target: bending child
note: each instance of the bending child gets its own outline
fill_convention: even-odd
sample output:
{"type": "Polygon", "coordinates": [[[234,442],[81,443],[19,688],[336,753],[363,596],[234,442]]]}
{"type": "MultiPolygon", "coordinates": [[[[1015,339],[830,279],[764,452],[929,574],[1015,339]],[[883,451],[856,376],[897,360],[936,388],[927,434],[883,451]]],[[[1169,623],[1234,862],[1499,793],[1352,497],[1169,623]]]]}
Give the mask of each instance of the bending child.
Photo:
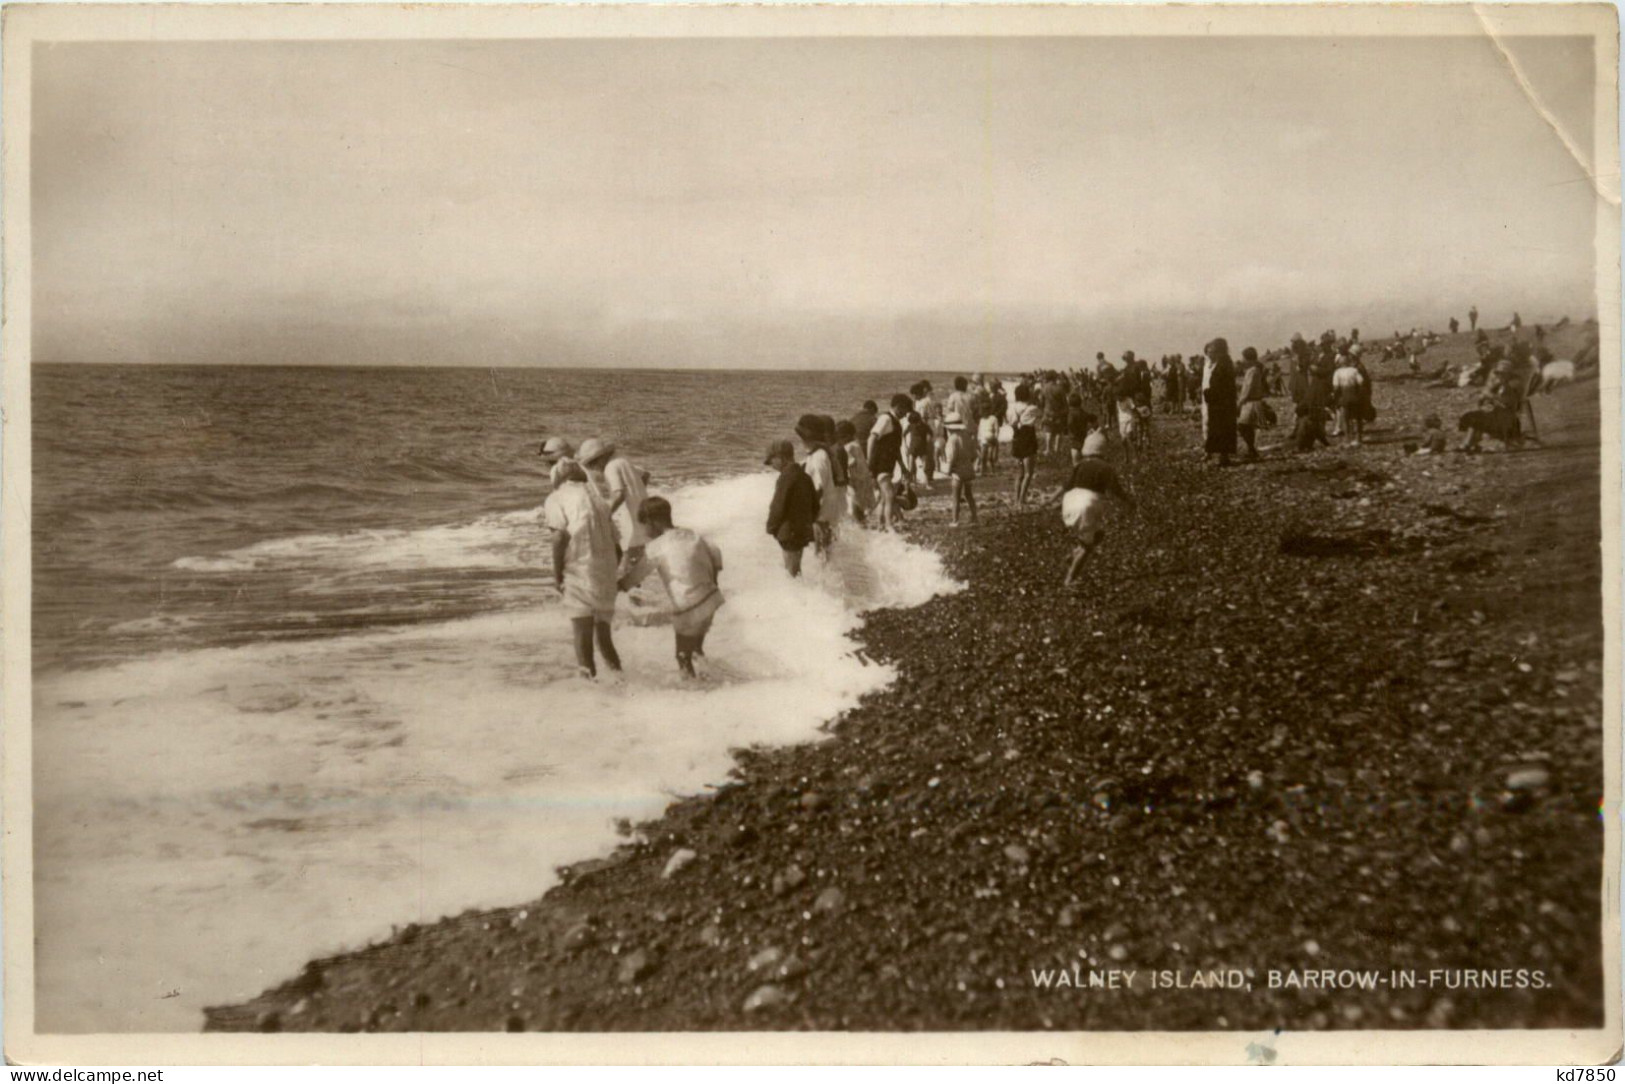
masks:
{"type": "Polygon", "coordinates": [[[697,677],[693,659],[704,656],[704,642],[715,614],[725,600],[716,582],[723,566],[721,552],[713,543],[691,530],[677,527],[672,523],[670,502],[660,497],[646,497],[637,514],[649,538],[642,560],[630,567],[620,586],[624,591],[645,579],[652,568],[657,571],[672,601],[672,620],[675,633],[677,665],[684,677],[697,677]]]}
{"type": "Polygon", "coordinates": [[[1136,501],[1123,486],[1116,472],[1104,458],[1107,438],[1098,430],[1087,437],[1081,450],[1081,456],[1065,487],[1054,500],[1060,503],[1063,524],[1072,532],[1076,541],[1063,585],[1070,588],[1087,558],[1102,538],[1106,496],[1113,495],[1133,509],[1136,501]]]}

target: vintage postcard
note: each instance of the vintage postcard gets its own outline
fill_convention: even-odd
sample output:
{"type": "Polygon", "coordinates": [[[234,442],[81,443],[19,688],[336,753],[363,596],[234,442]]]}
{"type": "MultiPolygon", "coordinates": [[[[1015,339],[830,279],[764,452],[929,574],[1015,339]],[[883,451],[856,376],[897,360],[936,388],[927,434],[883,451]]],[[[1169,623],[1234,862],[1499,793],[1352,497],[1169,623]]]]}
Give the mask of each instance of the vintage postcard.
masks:
{"type": "Polygon", "coordinates": [[[4,854],[6,1055],[15,1063],[780,1062],[1602,1063],[1619,1051],[1619,26],[1612,6],[490,6],[20,5],[4,17],[4,854]]]}

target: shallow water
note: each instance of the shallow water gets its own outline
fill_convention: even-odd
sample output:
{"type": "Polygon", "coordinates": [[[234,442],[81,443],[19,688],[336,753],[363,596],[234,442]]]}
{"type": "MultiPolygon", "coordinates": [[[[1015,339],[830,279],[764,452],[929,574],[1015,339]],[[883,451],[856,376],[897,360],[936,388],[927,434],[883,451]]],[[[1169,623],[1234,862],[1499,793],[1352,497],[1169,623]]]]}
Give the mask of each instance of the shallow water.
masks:
{"type": "MultiPolygon", "coordinates": [[[[680,522],[712,537],[725,551],[725,604],[708,645],[709,675],[698,685],[677,680],[669,626],[643,623],[659,606],[624,600],[616,635],[629,675],[621,684],[574,679],[566,623],[548,601],[545,534],[537,524],[540,488],[528,461],[499,481],[465,482],[453,493],[407,485],[388,502],[290,517],[314,530],[277,534],[286,485],[267,476],[270,495],[194,519],[193,505],[47,511],[58,534],[35,578],[36,608],[59,619],[34,668],[37,1021],[42,1031],[196,1030],[203,1006],[244,999],[294,974],[307,959],[388,935],[390,928],[474,907],[523,902],[552,884],[555,867],[609,849],[616,819],[654,816],[673,798],[724,781],[733,747],[816,739],[821,724],[891,678],[887,670],[855,657],[848,633],[872,606],[915,604],[953,587],[933,554],[893,538],[849,530],[830,566],[810,560],[806,579],[790,582],[761,526],[773,480],[717,441],[703,444],[722,466],[674,484],[677,465],[655,466],[655,490],[671,497],[680,522]],[[132,581],[130,589],[61,589],[66,554],[132,581]],[[130,532],[71,538],[73,516],[125,516],[130,532]],[[187,591],[154,588],[153,579],[187,578],[187,591]]],[[[90,493],[41,455],[36,494],[90,493]]],[[[543,427],[513,425],[514,447],[532,452],[543,427]]],[[[150,491],[183,492],[179,482],[147,479],[150,491]]]]}

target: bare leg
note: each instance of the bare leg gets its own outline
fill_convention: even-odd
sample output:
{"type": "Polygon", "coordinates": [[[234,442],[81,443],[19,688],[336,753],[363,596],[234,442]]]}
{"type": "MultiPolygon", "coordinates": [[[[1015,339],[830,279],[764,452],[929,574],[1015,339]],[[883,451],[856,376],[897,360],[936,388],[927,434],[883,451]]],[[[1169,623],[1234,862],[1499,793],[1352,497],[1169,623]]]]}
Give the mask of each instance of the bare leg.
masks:
{"type": "Polygon", "coordinates": [[[1092,550],[1092,545],[1079,544],[1074,549],[1065,577],[1063,586],[1070,587],[1074,584],[1076,577],[1092,550]]]}
{"type": "Polygon", "coordinates": [[[596,677],[596,668],[593,646],[593,638],[594,618],[590,617],[571,617],[574,647],[578,665],[585,676],[596,677]]]}
{"type": "Polygon", "coordinates": [[[783,549],[782,554],[785,568],[792,578],[801,576],[802,554],[802,549],[783,549]]]}
{"type": "Polygon", "coordinates": [[[971,524],[974,525],[978,523],[978,513],[974,496],[972,483],[967,480],[963,484],[964,498],[969,510],[971,524]]]}
{"type": "Polygon", "coordinates": [[[610,622],[603,620],[595,620],[595,630],[598,649],[610,669],[618,672],[623,668],[612,638],[610,622]]]}
{"type": "Polygon", "coordinates": [[[692,678],[697,676],[693,662],[694,656],[699,653],[695,642],[697,638],[678,633],[676,637],[676,659],[679,670],[684,676],[692,678]]]}

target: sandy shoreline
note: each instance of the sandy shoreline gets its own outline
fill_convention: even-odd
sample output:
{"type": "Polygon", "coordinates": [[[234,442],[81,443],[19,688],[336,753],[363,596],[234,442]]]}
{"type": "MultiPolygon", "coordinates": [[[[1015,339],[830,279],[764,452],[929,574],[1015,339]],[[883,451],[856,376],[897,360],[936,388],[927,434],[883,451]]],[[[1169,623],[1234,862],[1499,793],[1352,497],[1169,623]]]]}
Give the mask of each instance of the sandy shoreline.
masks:
{"type": "MultiPolygon", "coordinates": [[[[970,587],[913,609],[873,612],[859,636],[867,654],[897,666],[899,680],[830,724],[832,739],[815,745],[741,751],[732,783],[675,805],[607,858],[575,865],[540,901],[406,928],[384,943],[319,962],[248,1004],[208,1010],[209,1030],[1112,1029],[1581,1027],[1601,1024],[1601,642],[1597,382],[1583,382],[1537,402],[1545,448],[1503,455],[1407,457],[1400,446],[1430,409],[1452,420],[1469,393],[1424,387],[1391,363],[1377,365],[1375,442],[1221,471],[1197,467],[1190,419],[1158,417],[1152,454],[1129,470],[1142,510],[1118,512],[1077,597],[1058,590],[1067,544],[1054,513],[993,509],[980,529],[947,530],[940,502],[928,504],[910,525],[970,587]],[[1270,989],[1269,971],[1541,971],[1545,988],[1270,989]],[[1134,972],[1140,984],[1114,990],[1045,987],[1033,973],[1134,972]],[[1251,990],[1191,988],[1191,974],[1240,971],[1251,990]],[[1153,990],[1152,972],[1184,976],[1153,990]]],[[[1468,348],[1464,335],[1427,357],[1430,365],[1468,348]]],[[[1046,497],[1059,479],[1058,465],[1040,475],[1046,497]]]]}

